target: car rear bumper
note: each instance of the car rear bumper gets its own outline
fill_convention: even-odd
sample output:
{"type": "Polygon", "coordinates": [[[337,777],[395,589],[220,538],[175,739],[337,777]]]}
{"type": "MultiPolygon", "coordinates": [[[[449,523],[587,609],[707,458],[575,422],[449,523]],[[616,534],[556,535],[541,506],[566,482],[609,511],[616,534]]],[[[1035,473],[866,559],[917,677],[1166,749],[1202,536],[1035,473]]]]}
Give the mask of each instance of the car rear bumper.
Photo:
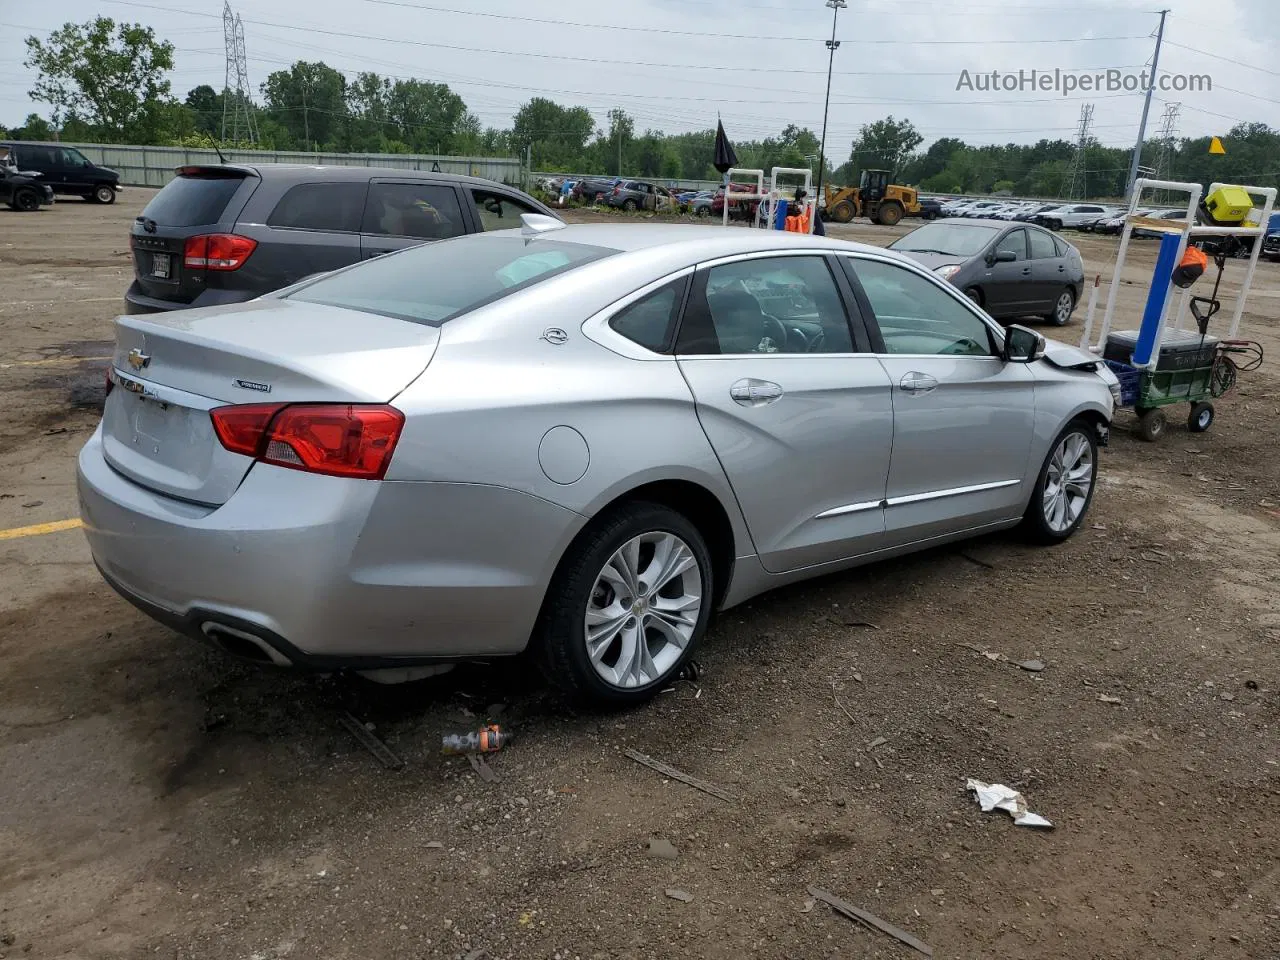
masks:
{"type": "Polygon", "coordinates": [[[127,290],[125,296],[125,313],[130,315],[144,314],[248,302],[262,294],[254,292],[213,289],[206,289],[192,301],[188,302],[161,299],[149,296],[143,292],[136,278],[127,290]]]}
{"type": "Polygon", "coordinates": [[[256,463],[229,501],[215,508],[159,495],[117,474],[104,459],[100,428],[79,453],[77,480],[82,519],[94,560],[110,586],[158,621],[251,659],[312,669],[375,669],[517,653],[526,646],[556,563],[584,517],[516,490],[473,484],[347,480],[256,463]]]}

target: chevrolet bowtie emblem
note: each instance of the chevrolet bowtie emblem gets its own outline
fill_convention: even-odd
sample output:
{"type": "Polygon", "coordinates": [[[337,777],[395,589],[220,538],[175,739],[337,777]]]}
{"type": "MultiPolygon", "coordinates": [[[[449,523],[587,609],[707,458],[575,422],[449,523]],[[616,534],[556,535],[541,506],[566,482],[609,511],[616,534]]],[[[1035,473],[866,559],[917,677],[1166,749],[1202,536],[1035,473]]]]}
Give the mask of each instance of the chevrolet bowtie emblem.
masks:
{"type": "Polygon", "coordinates": [[[134,348],[127,354],[127,361],[134,370],[140,370],[148,366],[151,360],[151,356],[143,353],[140,349],[134,348]]]}

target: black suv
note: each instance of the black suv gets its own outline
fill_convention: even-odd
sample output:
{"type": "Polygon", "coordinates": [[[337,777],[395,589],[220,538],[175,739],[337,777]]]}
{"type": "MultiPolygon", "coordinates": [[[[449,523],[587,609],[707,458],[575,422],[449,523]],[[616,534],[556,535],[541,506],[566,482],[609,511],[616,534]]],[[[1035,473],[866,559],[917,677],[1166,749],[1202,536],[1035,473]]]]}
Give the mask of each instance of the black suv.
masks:
{"type": "Polygon", "coordinates": [[[61,144],[20,141],[0,141],[0,147],[6,147],[19,170],[40,172],[42,183],[48,185],[57,194],[77,196],[103,204],[113,203],[119,190],[119,172],[94,164],[78,150],[61,144]]]}
{"type": "Polygon", "coordinates": [[[130,239],[136,276],[125,295],[127,313],[143,313],[244,302],[312,276],[419,243],[485,231],[520,227],[522,213],[556,214],[522,191],[491,181],[449,174],[366,167],[323,167],[287,164],[183,166],[134,221],[130,239]]]}

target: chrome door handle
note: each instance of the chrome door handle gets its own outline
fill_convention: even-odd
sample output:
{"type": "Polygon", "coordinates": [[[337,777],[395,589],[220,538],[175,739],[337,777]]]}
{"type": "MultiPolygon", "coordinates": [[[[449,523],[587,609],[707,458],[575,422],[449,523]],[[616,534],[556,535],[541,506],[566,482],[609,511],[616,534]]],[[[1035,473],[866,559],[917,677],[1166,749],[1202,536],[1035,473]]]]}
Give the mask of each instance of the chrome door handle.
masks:
{"type": "Polygon", "coordinates": [[[913,395],[918,395],[930,392],[938,387],[938,382],[936,378],[922,372],[911,371],[904,375],[899,384],[900,389],[913,395]]]}
{"type": "Polygon", "coordinates": [[[736,403],[746,406],[756,406],[774,402],[783,395],[783,388],[777,383],[750,378],[746,378],[735,382],[730,389],[730,396],[736,403]]]}
{"type": "Polygon", "coordinates": [[[1024,267],[1021,272],[1024,275],[1030,275],[1032,271],[1030,267],[1024,267]]]}

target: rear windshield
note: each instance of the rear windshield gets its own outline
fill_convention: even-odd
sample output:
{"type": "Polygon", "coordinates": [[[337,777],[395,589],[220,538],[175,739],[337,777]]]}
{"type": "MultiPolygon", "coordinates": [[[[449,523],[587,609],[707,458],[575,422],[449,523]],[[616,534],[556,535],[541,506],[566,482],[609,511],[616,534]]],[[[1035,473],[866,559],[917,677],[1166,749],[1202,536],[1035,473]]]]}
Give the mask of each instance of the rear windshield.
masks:
{"type": "Polygon", "coordinates": [[[142,216],[164,226],[193,226],[219,223],[230,199],[241,185],[244,178],[240,176],[202,177],[179,176],[166,185],[143,209],[142,216]]]}
{"type": "Polygon", "coordinates": [[[618,252],[614,249],[559,241],[515,236],[478,235],[416,246],[395,255],[378,258],[316,281],[286,296],[290,299],[357,310],[434,326],[557,275],[618,252]]]}

